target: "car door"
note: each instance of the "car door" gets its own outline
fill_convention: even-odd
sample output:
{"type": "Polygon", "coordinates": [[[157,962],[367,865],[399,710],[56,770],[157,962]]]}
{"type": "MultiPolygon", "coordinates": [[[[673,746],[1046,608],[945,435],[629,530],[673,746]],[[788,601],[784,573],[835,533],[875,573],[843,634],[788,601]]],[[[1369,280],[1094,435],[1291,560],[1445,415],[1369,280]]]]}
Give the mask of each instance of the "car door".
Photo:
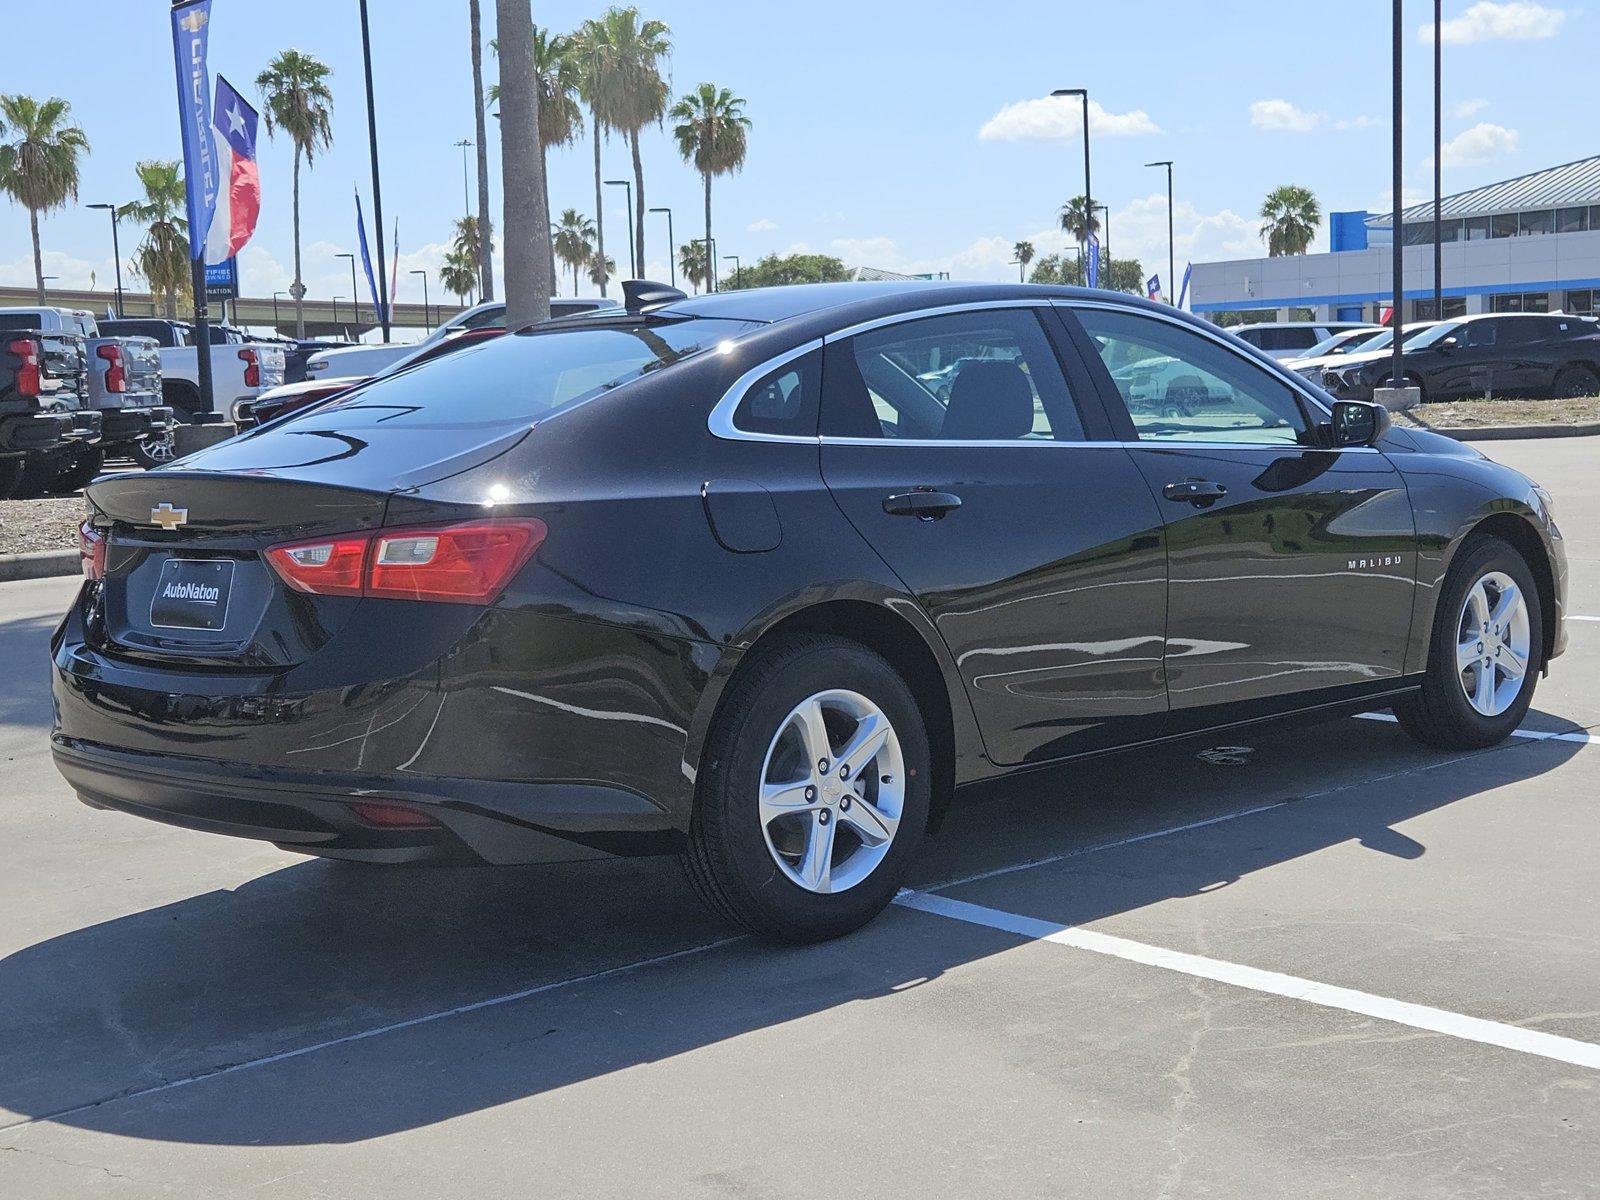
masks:
{"type": "Polygon", "coordinates": [[[821,462],[824,479],[844,513],[930,615],[958,667],[991,758],[1005,764],[1045,760],[1136,738],[1165,722],[1168,700],[1161,675],[1166,601],[1166,556],[1160,512],[1127,452],[1112,441],[1103,410],[1078,404],[1093,388],[1076,361],[1066,373],[1059,358],[1064,329],[1047,303],[969,306],[892,318],[825,338],[821,462]]]}
{"type": "Polygon", "coordinates": [[[1114,421],[1118,422],[1166,523],[1169,566],[1166,677],[1173,714],[1233,705],[1284,708],[1393,685],[1403,671],[1410,629],[1415,567],[1415,532],[1407,490],[1388,458],[1373,448],[1333,449],[1320,424],[1325,415],[1290,382],[1194,324],[1129,307],[1076,302],[1065,310],[1114,421]],[[1145,359],[1175,360],[1183,368],[1154,403],[1120,390],[1113,381],[1127,376],[1127,364],[1145,359]]]}
{"type": "Polygon", "coordinates": [[[1488,317],[1465,321],[1457,332],[1455,345],[1441,348],[1436,366],[1423,376],[1429,399],[1439,399],[1480,396],[1507,388],[1509,376],[1503,366],[1507,350],[1501,343],[1506,319],[1499,317],[1488,317]]]}

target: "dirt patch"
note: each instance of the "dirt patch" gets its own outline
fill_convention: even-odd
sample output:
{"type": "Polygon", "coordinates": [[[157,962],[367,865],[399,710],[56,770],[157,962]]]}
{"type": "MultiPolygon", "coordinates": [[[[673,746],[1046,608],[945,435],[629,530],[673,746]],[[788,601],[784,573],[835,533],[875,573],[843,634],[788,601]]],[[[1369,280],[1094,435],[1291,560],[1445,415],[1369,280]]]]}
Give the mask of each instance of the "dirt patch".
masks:
{"type": "Polygon", "coordinates": [[[16,553],[53,550],[72,550],[77,548],[77,526],[84,519],[86,508],[82,495],[62,498],[0,501],[0,553],[16,553]]]}
{"type": "Polygon", "coordinates": [[[1531,400],[1514,399],[1441,402],[1422,405],[1406,414],[1396,414],[1396,424],[1438,428],[1488,428],[1510,426],[1544,426],[1557,427],[1600,423],[1600,396],[1571,399],[1531,400]]]}

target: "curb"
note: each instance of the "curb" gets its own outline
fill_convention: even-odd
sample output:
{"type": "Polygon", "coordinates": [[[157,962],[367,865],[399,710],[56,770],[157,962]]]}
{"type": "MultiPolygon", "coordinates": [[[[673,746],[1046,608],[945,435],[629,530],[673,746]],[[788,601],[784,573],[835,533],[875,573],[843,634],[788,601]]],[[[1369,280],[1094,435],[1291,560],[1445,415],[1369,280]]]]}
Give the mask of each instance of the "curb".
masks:
{"type": "Polygon", "coordinates": [[[1465,442],[1557,438],[1600,435],[1600,423],[1564,426],[1451,427],[1423,425],[1418,421],[1419,428],[1465,442]]]}
{"type": "Polygon", "coordinates": [[[81,574],[81,561],[79,553],[75,550],[0,554],[0,582],[5,582],[64,576],[75,576],[81,574]]]}

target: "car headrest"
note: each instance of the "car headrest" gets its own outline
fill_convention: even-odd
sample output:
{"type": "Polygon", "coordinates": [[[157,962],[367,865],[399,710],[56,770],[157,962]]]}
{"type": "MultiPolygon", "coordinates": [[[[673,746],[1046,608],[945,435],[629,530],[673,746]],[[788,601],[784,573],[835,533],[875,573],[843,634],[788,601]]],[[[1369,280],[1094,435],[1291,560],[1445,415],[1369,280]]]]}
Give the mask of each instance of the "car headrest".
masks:
{"type": "Polygon", "coordinates": [[[1010,440],[1024,437],[1032,431],[1034,418],[1032,389],[1024,372],[1014,362],[993,360],[971,360],[960,364],[950,388],[949,400],[940,435],[941,439],[964,440],[1010,440]]]}

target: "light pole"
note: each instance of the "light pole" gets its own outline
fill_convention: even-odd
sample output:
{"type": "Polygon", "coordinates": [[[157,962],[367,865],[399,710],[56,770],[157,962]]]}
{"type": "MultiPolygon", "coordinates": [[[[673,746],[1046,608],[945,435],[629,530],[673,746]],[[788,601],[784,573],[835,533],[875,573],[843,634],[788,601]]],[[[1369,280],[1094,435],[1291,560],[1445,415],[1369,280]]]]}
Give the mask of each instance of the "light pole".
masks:
{"type": "Polygon", "coordinates": [[[1160,160],[1145,164],[1146,167],[1164,167],[1166,171],[1169,238],[1169,273],[1167,281],[1167,293],[1170,298],[1176,296],[1175,255],[1173,229],[1173,203],[1172,160],[1160,160]]]}
{"type": "Polygon", "coordinates": [[[414,269],[408,273],[421,276],[424,290],[424,314],[425,332],[431,332],[431,313],[428,295],[428,277],[425,269],[414,269]]]}
{"type": "Polygon", "coordinates": [[[110,214],[112,227],[115,271],[115,306],[118,318],[125,317],[120,257],[117,205],[105,203],[96,203],[85,206],[95,210],[107,210],[110,214]]]}
{"type": "Polygon", "coordinates": [[[333,312],[332,323],[336,329],[339,327],[338,303],[343,297],[335,295],[332,300],[333,312]]]}
{"type": "Polygon", "coordinates": [[[335,257],[349,260],[351,270],[353,305],[355,309],[354,321],[358,324],[360,319],[359,312],[359,289],[357,281],[355,258],[354,253],[336,253],[335,257]]]}
{"type": "Polygon", "coordinates": [[[1085,188],[1084,194],[1086,219],[1091,223],[1093,219],[1093,208],[1090,164],[1089,102],[1087,88],[1066,88],[1054,90],[1052,96],[1076,96],[1081,98],[1083,118],[1083,137],[1085,188]]]}
{"type": "Polygon", "coordinates": [[[1441,24],[1442,16],[1442,0],[1434,0],[1434,77],[1433,114],[1434,118],[1433,145],[1434,202],[1433,211],[1434,305],[1433,317],[1437,320],[1443,320],[1442,294],[1442,182],[1441,173],[1442,107],[1441,92],[1442,46],[1441,24]]]}
{"type": "Polygon", "coordinates": [[[471,217],[471,206],[468,179],[468,161],[467,150],[475,144],[467,139],[463,139],[453,144],[462,149],[463,173],[463,186],[464,212],[466,216],[471,217]]]}
{"type": "Polygon", "coordinates": [[[1091,216],[1091,225],[1093,213],[1098,211],[1105,214],[1102,223],[1103,236],[1101,240],[1106,271],[1106,282],[1109,289],[1111,283],[1112,257],[1109,233],[1109,206],[1104,204],[1092,204],[1089,209],[1091,216]]]}
{"type": "Polygon", "coordinates": [[[1024,273],[1024,267],[1021,258],[1015,258],[1008,261],[1008,265],[1019,265],[1019,283],[1025,282],[1024,273]]]}
{"type": "Polygon", "coordinates": [[[1402,135],[1403,94],[1402,77],[1403,47],[1403,0],[1393,0],[1392,7],[1392,309],[1391,317],[1392,342],[1390,387],[1404,387],[1403,358],[1403,240],[1401,224],[1401,211],[1403,190],[1402,135]]]}
{"type": "Polygon", "coordinates": [[[629,235],[630,261],[630,271],[634,279],[640,278],[640,265],[637,260],[633,218],[632,183],[627,180],[604,180],[605,186],[620,186],[625,187],[629,235]]]}
{"type": "MultiPolygon", "coordinates": [[[[385,246],[378,143],[376,128],[375,105],[367,0],[360,0],[359,9],[366,91],[366,103],[369,128],[369,144],[374,211],[375,233],[379,279],[383,277],[387,263],[385,246]]],[[[382,340],[386,343],[390,341],[391,325],[387,304],[382,297],[383,289],[379,287],[375,315],[382,332],[382,340]]],[[[356,323],[359,324],[359,304],[356,323]]]]}
{"type": "Polygon", "coordinates": [[[289,293],[279,291],[272,292],[273,317],[274,333],[278,332],[279,320],[278,297],[285,296],[289,293]]]}
{"type": "Polygon", "coordinates": [[[715,239],[697,238],[691,240],[690,245],[702,245],[706,248],[704,260],[706,272],[707,293],[716,293],[717,274],[715,267],[715,239]]]}
{"type": "Polygon", "coordinates": [[[676,288],[676,245],[673,230],[672,210],[668,207],[653,207],[647,211],[654,213],[665,213],[667,217],[669,240],[669,268],[671,273],[670,280],[672,288],[676,288]]]}
{"type": "Polygon", "coordinates": [[[742,267],[740,256],[732,254],[721,257],[725,260],[732,259],[735,263],[735,286],[738,290],[742,285],[742,267]]]}

